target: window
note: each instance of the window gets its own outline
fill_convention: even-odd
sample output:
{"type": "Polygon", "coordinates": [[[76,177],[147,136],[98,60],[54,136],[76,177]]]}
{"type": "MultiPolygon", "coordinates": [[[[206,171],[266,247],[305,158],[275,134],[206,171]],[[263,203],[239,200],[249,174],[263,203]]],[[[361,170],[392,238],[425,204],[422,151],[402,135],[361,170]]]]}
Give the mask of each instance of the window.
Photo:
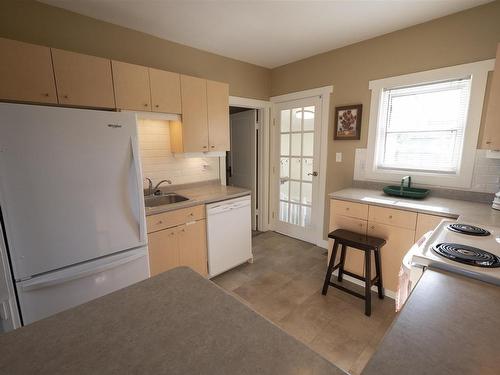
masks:
{"type": "Polygon", "coordinates": [[[485,61],[384,79],[370,82],[372,93],[366,170],[365,177],[372,180],[397,181],[404,175],[411,174],[417,183],[457,187],[470,187],[488,70],[493,70],[493,59],[485,61]]]}
{"type": "Polygon", "coordinates": [[[379,133],[377,159],[377,167],[383,169],[453,173],[458,172],[463,147],[464,133],[467,117],[471,81],[470,77],[455,80],[414,86],[396,88],[384,90],[380,115],[379,133]]]}

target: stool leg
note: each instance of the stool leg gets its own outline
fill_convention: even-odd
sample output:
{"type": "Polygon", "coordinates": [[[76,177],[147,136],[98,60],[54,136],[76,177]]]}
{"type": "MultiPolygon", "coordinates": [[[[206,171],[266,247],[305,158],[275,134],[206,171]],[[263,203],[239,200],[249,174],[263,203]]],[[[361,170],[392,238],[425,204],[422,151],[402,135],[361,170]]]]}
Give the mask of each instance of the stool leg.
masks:
{"type": "Polygon", "coordinates": [[[381,261],[380,258],[381,258],[380,253],[380,249],[376,249],[375,252],[374,257],[375,255],[375,261],[376,273],[378,277],[377,287],[378,291],[378,295],[379,299],[383,299],[384,297],[384,293],[382,277],[381,261]]]}
{"type": "Polygon", "coordinates": [[[326,274],[323,287],[322,294],[326,296],[327,292],[331,278],[336,257],[339,243],[335,240],[333,245],[332,252],[329,262],[328,268],[326,274]]]}
{"type": "Polygon", "coordinates": [[[341,249],[340,264],[338,274],[338,281],[341,282],[342,282],[343,276],[344,267],[346,254],[346,247],[343,243],[341,249]]]}
{"type": "Polygon", "coordinates": [[[365,251],[365,315],[370,316],[371,314],[371,251],[365,251]]]}

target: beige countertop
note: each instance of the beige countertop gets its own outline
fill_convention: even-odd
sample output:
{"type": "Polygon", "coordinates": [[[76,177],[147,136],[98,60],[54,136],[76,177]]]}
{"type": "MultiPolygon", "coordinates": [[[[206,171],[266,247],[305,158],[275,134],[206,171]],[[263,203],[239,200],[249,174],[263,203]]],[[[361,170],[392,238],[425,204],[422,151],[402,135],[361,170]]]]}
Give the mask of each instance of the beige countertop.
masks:
{"type": "Polygon", "coordinates": [[[215,202],[239,197],[251,194],[251,191],[247,189],[231,186],[225,186],[218,183],[208,183],[206,184],[201,184],[191,187],[179,187],[179,189],[171,188],[169,190],[186,197],[190,199],[186,201],[160,206],[150,208],[146,207],[146,216],[193,206],[201,204],[206,204],[215,202]]]}
{"type": "Polygon", "coordinates": [[[297,375],[301,374],[330,375],[341,375],[345,373],[301,342],[289,335],[211,282],[188,268],[181,267],[163,273],[107,295],[5,334],[0,335],[0,374],[134,374],[155,375],[159,374],[254,375],[297,375]]]}
{"type": "Polygon", "coordinates": [[[492,209],[490,204],[437,197],[430,196],[421,200],[395,197],[389,196],[378,190],[354,188],[348,188],[328,194],[330,198],[398,209],[447,217],[454,219],[458,219],[465,222],[485,225],[500,226],[500,211],[492,209]]]}
{"type": "Polygon", "coordinates": [[[361,375],[382,375],[403,374],[408,375],[427,374],[446,375],[459,374],[463,375],[470,374],[499,374],[500,364],[500,340],[498,340],[498,327],[500,323],[500,288],[494,285],[438,270],[428,269],[423,275],[405,305],[361,375]]]}

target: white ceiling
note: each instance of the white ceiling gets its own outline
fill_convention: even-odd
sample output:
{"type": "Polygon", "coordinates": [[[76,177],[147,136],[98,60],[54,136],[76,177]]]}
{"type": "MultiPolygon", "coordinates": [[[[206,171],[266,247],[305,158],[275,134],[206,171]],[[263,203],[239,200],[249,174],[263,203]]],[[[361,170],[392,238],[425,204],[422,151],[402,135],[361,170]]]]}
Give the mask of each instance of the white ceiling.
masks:
{"type": "Polygon", "coordinates": [[[143,32],[186,45],[269,68],[275,67],[326,51],[337,48],[489,2],[492,0],[385,0],[276,1],[264,0],[256,1],[246,0],[234,1],[130,0],[42,0],[42,2],[143,32]]]}

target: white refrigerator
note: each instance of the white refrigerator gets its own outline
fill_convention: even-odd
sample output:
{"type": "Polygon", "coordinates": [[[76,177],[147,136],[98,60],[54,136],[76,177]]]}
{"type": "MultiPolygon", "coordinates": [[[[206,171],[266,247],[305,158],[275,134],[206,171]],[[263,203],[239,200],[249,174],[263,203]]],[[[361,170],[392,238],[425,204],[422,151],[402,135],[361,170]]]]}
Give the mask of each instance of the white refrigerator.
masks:
{"type": "Polygon", "coordinates": [[[0,103],[0,203],[4,240],[21,321],[25,325],[147,278],[149,273],[145,216],[135,114],[101,111],[0,103]]]}

